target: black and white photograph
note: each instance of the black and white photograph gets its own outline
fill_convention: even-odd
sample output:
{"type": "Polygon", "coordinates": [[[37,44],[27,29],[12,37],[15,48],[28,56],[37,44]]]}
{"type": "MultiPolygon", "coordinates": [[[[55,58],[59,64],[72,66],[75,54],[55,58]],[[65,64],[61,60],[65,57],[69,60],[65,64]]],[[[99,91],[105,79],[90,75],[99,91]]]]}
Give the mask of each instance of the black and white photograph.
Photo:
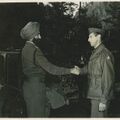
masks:
{"type": "Polygon", "coordinates": [[[120,43],[120,1],[72,1],[46,1],[20,2],[0,2],[0,118],[119,118],[120,116],[120,43]]]}

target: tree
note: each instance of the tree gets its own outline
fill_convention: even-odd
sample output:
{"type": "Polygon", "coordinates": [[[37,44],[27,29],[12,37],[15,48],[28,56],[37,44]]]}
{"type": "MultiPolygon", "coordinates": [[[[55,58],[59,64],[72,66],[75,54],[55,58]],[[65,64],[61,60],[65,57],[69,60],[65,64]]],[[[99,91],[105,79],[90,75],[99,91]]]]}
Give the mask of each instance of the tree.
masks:
{"type": "Polygon", "coordinates": [[[104,30],[108,30],[113,29],[113,23],[111,22],[113,19],[113,17],[111,13],[112,8],[111,7],[109,2],[93,2],[89,3],[86,14],[91,23],[89,24],[94,25],[100,25],[104,30]]]}

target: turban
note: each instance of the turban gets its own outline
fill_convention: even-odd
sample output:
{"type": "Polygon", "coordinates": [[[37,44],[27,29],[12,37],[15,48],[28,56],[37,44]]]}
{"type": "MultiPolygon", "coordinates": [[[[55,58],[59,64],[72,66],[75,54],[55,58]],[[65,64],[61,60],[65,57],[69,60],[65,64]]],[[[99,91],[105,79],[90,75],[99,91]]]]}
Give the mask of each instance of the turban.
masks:
{"type": "Polygon", "coordinates": [[[40,24],[37,22],[29,22],[21,29],[20,33],[20,37],[21,35],[22,39],[24,39],[28,40],[34,38],[37,34],[41,33],[39,31],[40,24]]]}

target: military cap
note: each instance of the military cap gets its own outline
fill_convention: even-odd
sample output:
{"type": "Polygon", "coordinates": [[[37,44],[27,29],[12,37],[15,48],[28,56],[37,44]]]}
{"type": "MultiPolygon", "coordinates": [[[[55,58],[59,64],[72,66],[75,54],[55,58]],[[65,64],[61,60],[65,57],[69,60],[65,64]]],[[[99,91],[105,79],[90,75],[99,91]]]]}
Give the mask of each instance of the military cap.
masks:
{"type": "Polygon", "coordinates": [[[99,28],[88,28],[89,34],[92,33],[96,33],[104,35],[102,34],[104,34],[104,30],[99,28]]]}
{"type": "Polygon", "coordinates": [[[41,33],[39,31],[40,24],[37,22],[29,22],[21,29],[20,34],[20,36],[24,39],[28,40],[34,38],[37,34],[41,33]]]}

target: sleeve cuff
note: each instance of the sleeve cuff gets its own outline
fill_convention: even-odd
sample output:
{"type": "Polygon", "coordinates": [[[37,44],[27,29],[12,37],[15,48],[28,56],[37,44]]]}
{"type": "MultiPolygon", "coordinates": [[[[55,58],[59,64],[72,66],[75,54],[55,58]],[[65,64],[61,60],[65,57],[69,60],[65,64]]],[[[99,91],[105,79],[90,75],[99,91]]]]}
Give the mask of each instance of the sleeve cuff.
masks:
{"type": "Polygon", "coordinates": [[[100,102],[104,104],[108,103],[106,102],[108,101],[104,98],[101,98],[100,102]]]}

